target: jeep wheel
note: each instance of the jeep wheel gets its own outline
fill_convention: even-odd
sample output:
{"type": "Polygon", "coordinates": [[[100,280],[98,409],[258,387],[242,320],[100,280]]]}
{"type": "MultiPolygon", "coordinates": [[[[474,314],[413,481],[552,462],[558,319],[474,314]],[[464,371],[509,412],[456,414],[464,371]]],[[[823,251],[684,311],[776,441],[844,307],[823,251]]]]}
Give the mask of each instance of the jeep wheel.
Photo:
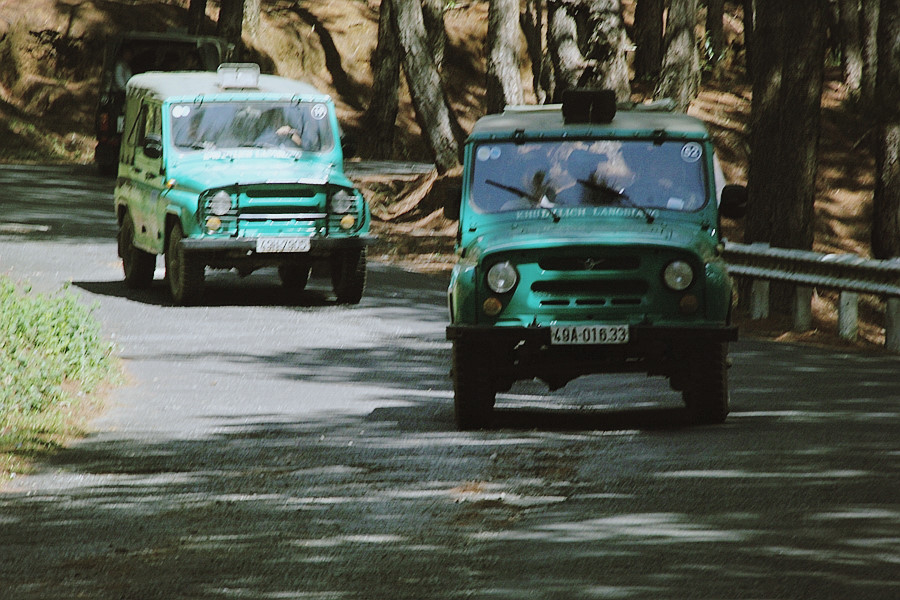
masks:
{"type": "Polygon", "coordinates": [[[189,254],[184,252],[181,242],[184,234],[180,224],[176,223],[170,231],[165,257],[165,272],[172,298],[177,305],[192,305],[197,303],[202,295],[205,277],[205,265],[189,254]]]}
{"type": "Polygon", "coordinates": [[[683,390],[683,399],[693,422],[699,424],[716,424],[724,422],[729,411],[729,400],[727,362],[727,343],[711,342],[702,345],[686,354],[684,369],[683,390]]]}
{"type": "Polygon", "coordinates": [[[117,237],[118,253],[122,260],[125,282],[126,286],[132,289],[147,289],[152,283],[156,260],[156,256],[135,247],[134,242],[135,230],[133,220],[130,213],[126,213],[119,228],[117,237]]]}
{"type": "Polygon", "coordinates": [[[337,251],[331,258],[331,276],[333,289],[339,304],[358,304],[363,294],[366,281],[366,269],[367,255],[366,248],[337,251]]]}
{"type": "Polygon", "coordinates": [[[452,374],[454,389],[454,412],[456,425],[459,430],[469,430],[487,428],[491,423],[496,394],[491,376],[490,363],[482,345],[458,341],[453,341],[452,354],[452,374]]]}
{"type": "Polygon", "coordinates": [[[294,263],[286,263],[278,266],[278,274],[283,287],[291,294],[298,294],[304,290],[307,285],[310,274],[310,264],[306,261],[294,263]]]}

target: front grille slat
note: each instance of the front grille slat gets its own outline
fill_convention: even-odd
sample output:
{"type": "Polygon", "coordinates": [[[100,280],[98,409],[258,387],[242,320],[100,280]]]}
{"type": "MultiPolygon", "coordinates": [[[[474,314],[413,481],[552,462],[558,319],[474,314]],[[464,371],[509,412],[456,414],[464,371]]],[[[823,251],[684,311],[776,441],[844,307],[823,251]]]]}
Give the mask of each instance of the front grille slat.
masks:
{"type": "Polygon", "coordinates": [[[640,257],[628,255],[624,256],[557,256],[543,257],[538,260],[538,266],[545,271],[632,271],[640,268],[640,257]]]}
{"type": "Polygon", "coordinates": [[[542,280],[536,281],[531,285],[532,292],[556,295],[572,295],[579,296],[592,295],[639,296],[645,294],[649,288],[647,282],[642,280],[624,280],[620,279],[612,280],[573,280],[542,280]]]}

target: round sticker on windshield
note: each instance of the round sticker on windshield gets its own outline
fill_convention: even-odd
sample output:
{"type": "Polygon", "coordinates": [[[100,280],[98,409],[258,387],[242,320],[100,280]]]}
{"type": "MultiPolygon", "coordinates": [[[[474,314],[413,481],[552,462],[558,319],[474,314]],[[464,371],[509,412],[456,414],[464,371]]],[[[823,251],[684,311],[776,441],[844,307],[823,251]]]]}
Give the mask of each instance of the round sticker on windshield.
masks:
{"type": "Polygon", "coordinates": [[[488,160],[491,156],[491,148],[486,146],[482,146],[478,148],[476,156],[477,160],[484,161],[488,160]]]}
{"type": "Polygon", "coordinates": [[[180,118],[185,117],[189,115],[191,111],[190,107],[186,105],[178,105],[173,107],[172,112],[172,116],[175,118],[180,118]]]}
{"type": "Polygon", "coordinates": [[[327,114],[327,107],[323,104],[315,104],[312,108],[310,113],[313,119],[318,120],[322,120],[327,114]]]}
{"type": "Polygon", "coordinates": [[[681,150],[681,157],[685,162],[692,163],[697,162],[702,157],[702,149],[701,145],[695,142],[689,142],[684,145],[681,150]]]}

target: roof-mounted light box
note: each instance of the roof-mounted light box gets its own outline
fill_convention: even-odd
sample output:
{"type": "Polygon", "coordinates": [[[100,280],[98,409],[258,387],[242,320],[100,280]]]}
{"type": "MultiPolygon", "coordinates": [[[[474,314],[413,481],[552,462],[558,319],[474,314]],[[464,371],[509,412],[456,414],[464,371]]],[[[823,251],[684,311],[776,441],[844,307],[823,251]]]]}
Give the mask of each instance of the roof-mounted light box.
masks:
{"type": "Polygon", "coordinates": [[[564,91],[562,95],[562,112],[565,123],[610,123],[615,116],[617,107],[615,91],[607,89],[570,89],[564,91]]]}
{"type": "Polygon", "coordinates": [[[217,68],[218,82],[220,87],[224,89],[232,89],[257,88],[259,83],[260,69],[258,65],[254,63],[223,63],[217,68]]]}

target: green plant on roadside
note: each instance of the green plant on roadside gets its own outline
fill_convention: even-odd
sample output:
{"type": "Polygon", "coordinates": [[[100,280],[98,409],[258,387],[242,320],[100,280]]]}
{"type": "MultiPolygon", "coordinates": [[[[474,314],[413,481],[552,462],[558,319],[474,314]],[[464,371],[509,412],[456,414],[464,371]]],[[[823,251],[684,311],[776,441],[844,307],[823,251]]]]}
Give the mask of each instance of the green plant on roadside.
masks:
{"type": "Polygon", "coordinates": [[[56,295],[32,294],[29,289],[19,287],[6,277],[0,276],[0,475],[21,463],[10,456],[32,457],[59,443],[60,437],[71,433],[69,416],[78,411],[78,402],[104,382],[110,380],[115,374],[112,344],[102,338],[99,323],[94,319],[91,309],[80,303],[76,296],[66,290],[56,295]]]}

